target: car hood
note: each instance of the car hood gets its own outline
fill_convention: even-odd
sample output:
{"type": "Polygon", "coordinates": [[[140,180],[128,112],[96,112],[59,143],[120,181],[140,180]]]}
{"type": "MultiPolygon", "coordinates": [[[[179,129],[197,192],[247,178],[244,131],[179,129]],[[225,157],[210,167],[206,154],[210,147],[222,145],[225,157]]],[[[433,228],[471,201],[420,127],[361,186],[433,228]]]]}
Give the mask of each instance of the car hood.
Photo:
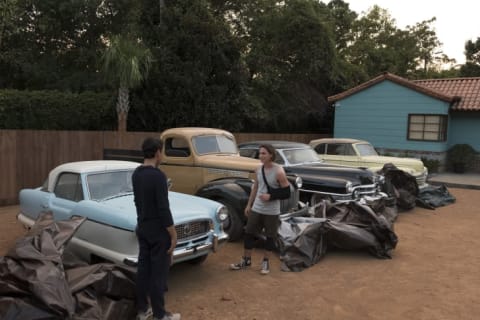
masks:
{"type": "Polygon", "coordinates": [[[305,180],[314,180],[312,179],[320,180],[325,179],[324,177],[334,178],[338,180],[342,179],[345,181],[349,181],[353,183],[353,185],[366,184],[372,184],[374,181],[374,174],[370,171],[366,169],[340,166],[327,165],[319,163],[304,165],[283,167],[287,173],[295,174],[301,177],[305,180]]]}
{"type": "Polygon", "coordinates": [[[386,156],[364,156],[361,161],[366,163],[368,167],[377,167],[381,169],[385,163],[393,163],[397,168],[401,169],[410,173],[414,173],[421,174],[425,169],[422,161],[418,159],[412,158],[405,158],[386,156]]]}
{"type": "Polygon", "coordinates": [[[242,171],[252,172],[261,164],[260,160],[244,157],[238,155],[224,154],[216,154],[214,155],[209,155],[199,156],[196,161],[196,164],[202,166],[207,167],[228,169],[242,171]]]}
{"type": "MultiPolygon", "coordinates": [[[[217,202],[207,199],[175,192],[169,192],[169,201],[174,223],[179,224],[194,220],[210,219],[214,219],[217,208],[221,205],[217,202]]],[[[106,207],[115,209],[109,217],[104,218],[102,222],[107,223],[122,228],[130,230],[134,230],[137,223],[136,209],[133,198],[133,194],[122,196],[102,201],[100,204],[106,207]]]]}

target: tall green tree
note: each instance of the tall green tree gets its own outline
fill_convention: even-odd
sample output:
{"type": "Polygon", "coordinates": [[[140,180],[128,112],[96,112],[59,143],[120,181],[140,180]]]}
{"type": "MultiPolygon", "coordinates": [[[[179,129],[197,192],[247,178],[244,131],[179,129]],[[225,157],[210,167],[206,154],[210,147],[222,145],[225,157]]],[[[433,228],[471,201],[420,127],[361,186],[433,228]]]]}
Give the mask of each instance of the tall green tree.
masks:
{"type": "Polygon", "coordinates": [[[110,84],[118,87],[118,96],[116,108],[118,119],[118,130],[124,132],[127,130],[127,119],[130,108],[129,97],[129,90],[140,85],[147,76],[150,68],[152,57],[150,50],[139,40],[131,37],[118,35],[112,37],[102,57],[102,63],[104,75],[110,84]]]}
{"type": "Polygon", "coordinates": [[[103,85],[97,71],[97,59],[105,45],[103,39],[112,34],[118,34],[129,25],[130,17],[134,17],[135,2],[122,0],[2,0],[1,3],[10,3],[14,14],[9,20],[7,31],[2,37],[0,68],[0,86],[21,89],[56,89],[72,91],[81,91],[90,89],[97,90],[103,85]]]}
{"type": "Polygon", "coordinates": [[[17,0],[2,0],[0,3],[0,53],[3,52],[4,39],[8,38],[12,34],[15,32],[16,26],[14,21],[16,16],[19,12],[17,2],[17,0]]]}
{"type": "Polygon", "coordinates": [[[331,80],[337,64],[333,32],[328,22],[329,16],[326,6],[315,1],[307,1],[291,0],[278,5],[272,10],[267,11],[255,18],[249,36],[250,50],[246,58],[251,78],[251,86],[257,99],[266,111],[267,118],[256,120],[264,123],[264,130],[276,130],[283,128],[294,131],[312,130],[313,122],[317,130],[326,111],[326,98],[331,91],[331,80]]]}
{"type": "Polygon", "coordinates": [[[348,3],[342,0],[331,0],[327,6],[330,12],[331,18],[331,23],[334,29],[335,43],[336,48],[339,55],[342,55],[346,49],[349,45],[349,41],[351,40],[350,35],[351,35],[354,21],[358,18],[358,14],[350,9],[348,3]]]}
{"type": "Polygon", "coordinates": [[[397,40],[404,39],[404,34],[398,31],[395,21],[386,10],[375,5],[371,10],[354,22],[350,39],[349,40],[350,46],[346,49],[345,59],[349,62],[363,68],[370,78],[382,72],[388,71],[399,74],[398,70],[404,61],[399,61],[399,53],[409,48],[402,45],[400,49],[397,40]]]}
{"type": "Polygon", "coordinates": [[[368,80],[369,76],[361,65],[351,63],[351,58],[349,48],[352,44],[352,35],[354,31],[355,22],[358,18],[358,14],[349,8],[349,4],[341,0],[332,0],[327,4],[330,14],[329,23],[334,31],[336,52],[338,57],[338,64],[337,71],[330,79],[333,88],[331,93],[334,93],[346,90],[360,83],[368,80]]]}
{"type": "Polygon", "coordinates": [[[333,91],[331,79],[335,74],[337,66],[333,29],[330,20],[329,10],[326,5],[318,1],[292,0],[283,1],[265,0],[240,0],[236,1],[212,0],[214,10],[218,16],[224,16],[231,28],[232,32],[240,41],[242,52],[242,57],[246,64],[249,78],[247,98],[253,109],[246,121],[250,129],[258,131],[285,130],[298,131],[319,130],[326,107],[326,97],[333,91]]]}
{"type": "Polygon", "coordinates": [[[430,67],[434,68],[435,64],[439,64],[443,63],[445,59],[449,59],[443,53],[441,49],[442,44],[439,40],[432,26],[436,19],[434,16],[433,18],[417,23],[412,26],[407,26],[407,31],[414,39],[418,57],[416,59],[424,75],[426,75],[430,67]]]}
{"type": "Polygon", "coordinates": [[[145,42],[151,49],[156,61],[152,66],[148,83],[142,88],[133,92],[132,97],[133,108],[129,129],[138,130],[144,128],[159,131],[169,127],[188,126],[206,126],[226,128],[233,131],[243,129],[245,115],[249,113],[249,105],[245,98],[247,89],[245,66],[241,58],[240,46],[224,18],[216,15],[211,11],[210,2],[203,0],[165,1],[161,11],[158,1],[144,0],[141,5],[145,8],[139,23],[140,31],[145,42]]]}
{"type": "Polygon", "coordinates": [[[480,76],[480,37],[478,37],[475,42],[469,39],[465,44],[465,51],[466,63],[460,69],[460,76],[467,77],[476,77],[480,76]]]}

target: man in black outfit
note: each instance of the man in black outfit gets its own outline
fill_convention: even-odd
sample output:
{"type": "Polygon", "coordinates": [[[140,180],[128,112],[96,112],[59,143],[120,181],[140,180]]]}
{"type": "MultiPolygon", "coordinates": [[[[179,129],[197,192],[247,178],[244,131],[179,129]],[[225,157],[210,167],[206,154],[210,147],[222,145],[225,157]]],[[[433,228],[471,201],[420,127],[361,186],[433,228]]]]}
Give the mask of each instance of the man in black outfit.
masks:
{"type": "Polygon", "coordinates": [[[137,235],[139,246],[136,287],[137,301],[137,320],[143,320],[150,319],[152,311],[149,307],[148,297],[152,307],[154,320],[180,320],[180,314],[173,314],[166,311],[165,306],[164,293],[167,288],[167,281],[169,269],[172,261],[172,254],[178,240],[169,205],[167,179],[164,173],[156,167],[160,164],[161,158],[162,143],[159,139],[151,138],[146,138],[142,145],[142,149],[144,157],[144,163],[135,170],[132,176],[134,199],[137,211],[137,235]]]}

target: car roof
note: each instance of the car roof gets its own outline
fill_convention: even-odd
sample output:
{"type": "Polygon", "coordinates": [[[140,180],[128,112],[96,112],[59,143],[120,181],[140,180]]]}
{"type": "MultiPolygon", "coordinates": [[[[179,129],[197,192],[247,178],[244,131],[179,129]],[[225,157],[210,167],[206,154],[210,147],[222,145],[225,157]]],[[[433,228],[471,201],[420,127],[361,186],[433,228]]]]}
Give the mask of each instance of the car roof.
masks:
{"type": "Polygon", "coordinates": [[[117,170],[126,170],[133,169],[139,166],[140,164],[136,162],[129,161],[113,160],[93,160],[91,161],[86,161],[70,162],[62,164],[58,166],[51,170],[48,176],[48,185],[47,187],[49,191],[53,191],[54,186],[56,182],[56,179],[61,172],[67,172],[80,174],[94,172],[101,172],[117,170]]]}
{"type": "Polygon", "coordinates": [[[169,135],[173,133],[176,134],[186,137],[188,139],[195,136],[204,135],[225,135],[230,137],[234,139],[234,138],[233,134],[225,130],[215,128],[197,127],[177,127],[179,128],[174,128],[168,129],[162,132],[160,136],[162,137],[165,135],[169,135]]]}
{"type": "Polygon", "coordinates": [[[253,147],[257,148],[261,145],[264,144],[268,144],[272,145],[275,149],[279,149],[298,148],[312,148],[307,144],[296,142],[289,141],[275,140],[260,140],[258,141],[253,141],[241,143],[237,146],[240,148],[245,147],[253,147]]]}
{"type": "Polygon", "coordinates": [[[137,162],[128,161],[112,160],[94,160],[90,161],[82,161],[65,163],[56,167],[52,172],[61,172],[65,171],[77,173],[95,172],[115,170],[130,169],[138,167],[140,164],[137,162]]]}
{"type": "Polygon", "coordinates": [[[310,141],[310,144],[330,143],[351,143],[349,144],[358,143],[370,143],[364,140],[360,140],[351,138],[323,138],[321,139],[317,139],[310,141]]]}

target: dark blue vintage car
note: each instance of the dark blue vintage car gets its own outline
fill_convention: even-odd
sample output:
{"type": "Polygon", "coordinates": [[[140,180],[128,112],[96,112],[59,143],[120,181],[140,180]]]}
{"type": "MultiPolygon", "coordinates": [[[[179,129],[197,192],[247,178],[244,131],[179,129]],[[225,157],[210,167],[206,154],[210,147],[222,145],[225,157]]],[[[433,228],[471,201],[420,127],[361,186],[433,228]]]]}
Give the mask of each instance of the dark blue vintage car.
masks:
{"type": "Polygon", "coordinates": [[[238,145],[241,156],[258,159],[258,150],[260,145],[265,144],[271,144],[276,150],[276,158],[275,162],[283,166],[287,174],[293,174],[302,178],[303,185],[300,189],[300,200],[307,202],[314,206],[319,200],[327,198],[339,201],[345,201],[358,200],[363,198],[374,200],[387,196],[380,191],[383,183],[383,177],[374,173],[368,169],[326,164],[318,158],[317,154],[308,144],[286,141],[267,140],[269,141],[255,141],[242,143],[238,145]]]}

